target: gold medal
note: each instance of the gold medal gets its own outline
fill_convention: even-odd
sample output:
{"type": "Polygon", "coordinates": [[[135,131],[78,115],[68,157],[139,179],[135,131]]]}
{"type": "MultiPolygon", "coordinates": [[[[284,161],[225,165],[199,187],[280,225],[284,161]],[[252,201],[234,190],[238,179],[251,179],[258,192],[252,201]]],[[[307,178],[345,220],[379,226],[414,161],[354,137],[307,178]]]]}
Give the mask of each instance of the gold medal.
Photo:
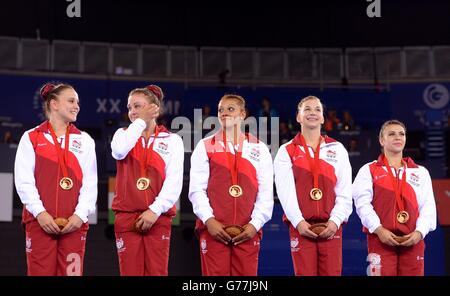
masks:
{"type": "Polygon", "coordinates": [[[67,177],[63,177],[60,181],[59,183],[60,187],[64,190],[70,190],[73,186],[73,182],[71,178],[67,177]]]}
{"type": "Polygon", "coordinates": [[[240,197],[243,193],[243,192],[242,188],[238,185],[231,185],[229,189],[229,193],[232,197],[236,198],[240,197]]]}
{"type": "Polygon", "coordinates": [[[397,217],[397,221],[402,224],[406,223],[409,219],[409,213],[406,211],[400,211],[399,213],[398,211],[397,217]]]}
{"type": "Polygon", "coordinates": [[[137,189],[142,191],[147,189],[148,188],[150,184],[150,179],[148,178],[142,177],[138,179],[136,185],[137,189]]]}
{"type": "Polygon", "coordinates": [[[321,190],[318,188],[313,188],[310,192],[310,196],[313,200],[317,201],[321,199],[322,199],[323,194],[321,190]]]}

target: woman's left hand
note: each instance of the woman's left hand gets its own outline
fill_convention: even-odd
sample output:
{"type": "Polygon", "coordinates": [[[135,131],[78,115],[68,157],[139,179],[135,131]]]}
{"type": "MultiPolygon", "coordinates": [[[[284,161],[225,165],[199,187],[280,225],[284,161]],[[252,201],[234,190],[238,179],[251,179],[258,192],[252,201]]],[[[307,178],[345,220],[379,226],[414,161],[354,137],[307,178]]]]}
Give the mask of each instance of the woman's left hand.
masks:
{"type": "Polygon", "coordinates": [[[418,231],[414,231],[410,234],[403,236],[408,238],[407,240],[400,244],[400,246],[404,246],[406,247],[415,245],[422,240],[422,234],[418,231]]]}
{"type": "Polygon", "coordinates": [[[68,222],[69,221],[65,227],[61,230],[60,234],[65,234],[70,233],[79,229],[83,224],[83,223],[82,219],[75,214],[72,215],[72,216],[68,218],[68,222]]]}
{"type": "Polygon", "coordinates": [[[255,228],[252,224],[251,225],[250,223],[243,226],[244,230],[244,231],[232,239],[232,243],[233,245],[237,245],[251,239],[255,236],[257,232],[255,228]]]}
{"type": "Polygon", "coordinates": [[[333,221],[329,220],[327,223],[327,226],[319,235],[320,238],[328,239],[333,236],[337,232],[338,228],[338,227],[333,221]]]}

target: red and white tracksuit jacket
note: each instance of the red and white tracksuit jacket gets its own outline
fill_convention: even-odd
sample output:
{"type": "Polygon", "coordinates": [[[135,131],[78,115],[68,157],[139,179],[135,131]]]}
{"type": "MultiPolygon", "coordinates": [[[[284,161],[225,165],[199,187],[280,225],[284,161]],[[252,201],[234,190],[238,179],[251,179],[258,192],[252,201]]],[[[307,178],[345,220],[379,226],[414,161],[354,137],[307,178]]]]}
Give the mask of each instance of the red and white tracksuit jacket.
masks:
{"type": "MultiPolygon", "coordinates": [[[[373,233],[380,225],[399,236],[405,235],[418,230],[424,237],[436,228],[436,209],[431,179],[427,169],[414,163],[411,158],[404,158],[406,165],[406,184],[402,191],[405,209],[409,213],[410,217],[406,224],[401,224],[397,221],[396,216],[399,210],[397,206],[393,185],[383,161],[384,155],[380,155],[378,160],[365,164],[359,171],[353,183],[353,196],[357,213],[361,220],[364,232],[368,234],[368,242],[369,254],[374,270],[369,274],[394,275],[423,275],[424,240],[412,247],[391,247],[382,243],[373,233]]],[[[402,182],[404,168],[400,167],[397,172],[392,166],[391,168],[398,184],[402,182]]]]}
{"type": "Polygon", "coordinates": [[[191,157],[191,164],[189,194],[189,198],[193,206],[193,210],[197,218],[196,230],[199,236],[203,275],[256,275],[257,271],[259,248],[262,227],[271,217],[273,209],[273,171],[271,155],[266,145],[250,135],[240,135],[244,138],[242,147],[233,146],[232,142],[227,141],[228,148],[226,153],[221,130],[214,135],[205,138],[198,143],[191,157]],[[204,223],[212,216],[226,226],[236,224],[241,225],[252,224],[259,233],[254,238],[236,246],[226,245],[213,239],[209,234],[204,223]],[[232,184],[231,170],[229,166],[227,153],[234,154],[236,149],[242,153],[238,163],[238,184],[243,188],[243,195],[238,198],[234,198],[229,195],[229,188],[232,184]]]}
{"type": "MultiPolygon", "coordinates": [[[[317,201],[310,199],[310,191],[313,187],[313,175],[307,158],[300,141],[300,132],[294,139],[281,146],[275,158],[274,163],[275,182],[278,196],[285,214],[284,220],[290,222],[291,252],[296,275],[340,275],[342,268],[342,231],[341,224],[347,221],[352,211],[351,176],[351,167],[346,149],[342,144],[329,137],[325,136],[325,141],[321,143],[319,157],[319,170],[318,187],[324,192],[321,200],[317,201]],[[314,240],[301,236],[296,229],[297,225],[304,220],[311,224],[332,220],[339,228],[333,238],[326,240],[318,239],[314,240]]],[[[314,150],[308,146],[310,155],[314,160],[314,150]]]]}
{"type": "MultiPolygon", "coordinates": [[[[68,156],[66,163],[69,176],[73,181],[73,188],[64,191],[59,185],[59,180],[63,177],[58,161],[58,155],[51,135],[49,131],[49,123],[46,121],[39,126],[25,132],[20,140],[17,151],[15,163],[15,187],[24,206],[22,220],[25,226],[26,234],[26,246],[28,269],[28,275],[81,275],[87,229],[88,215],[95,212],[97,195],[97,172],[95,148],[95,142],[88,134],[77,129],[74,125],[70,125],[68,156]],[[43,211],[47,211],[51,216],[68,218],[74,214],[81,218],[85,224],[78,230],[68,234],[55,236],[45,233],[39,225],[35,217],[43,211]],[[67,257],[72,253],[79,255],[73,260],[67,257]],[[75,269],[69,266],[74,260],[77,261],[75,269]]],[[[65,149],[65,134],[57,139],[61,144],[61,148],[65,149]]]]}
{"type": "Polygon", "coordinates": [[[147,161],[145,165],[146,177],[150,179],[150,185],[148,189],[141,191],[137,189],[136,182],[141,176],[140,165],[144,151],[145,139],[141,136],[147,124],[141,119],[136,119],[127,129],[122,128],[116,131],[111,143],[112,155],[117,161],[116,192],[113,200],[112,207],[116,214],[115,226],[116,240],[118,251],[121,275],[167,275],[171,228],[171,219],[176,213],[176,203],[182,190],[184,151],[182,139],[178,135],[171,133],[161,125],[157,127],[159,133],[156,140],[152,134],[147,147],[154,141],[152,155],[147,155],[147,161]],[[159,217],[150,230],[145,233],[137,233],[133,231],[133,225],[138,216],[148,208],[159,217]]]}

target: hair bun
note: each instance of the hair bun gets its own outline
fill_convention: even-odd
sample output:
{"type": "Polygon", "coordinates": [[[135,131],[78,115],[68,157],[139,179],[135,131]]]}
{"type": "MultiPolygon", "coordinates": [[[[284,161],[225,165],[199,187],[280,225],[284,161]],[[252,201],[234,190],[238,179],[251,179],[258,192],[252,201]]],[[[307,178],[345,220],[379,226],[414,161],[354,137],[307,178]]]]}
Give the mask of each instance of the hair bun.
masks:
{"type": "Polygon", "coordinates": [[[55,88],[55,85],[51,83],[47,83],[41,88],[40,93],[40,94],[44,101],[45,100],[46,100],[49,93],[50,92],[55,88]]]}
{"type": "Polygon", "coordinates": [[[162,90],[159,86],[155,85],[149,85],[145,87],[156,96],[159,101],[162,101],[164,98],[164,94],[162,90]]]}

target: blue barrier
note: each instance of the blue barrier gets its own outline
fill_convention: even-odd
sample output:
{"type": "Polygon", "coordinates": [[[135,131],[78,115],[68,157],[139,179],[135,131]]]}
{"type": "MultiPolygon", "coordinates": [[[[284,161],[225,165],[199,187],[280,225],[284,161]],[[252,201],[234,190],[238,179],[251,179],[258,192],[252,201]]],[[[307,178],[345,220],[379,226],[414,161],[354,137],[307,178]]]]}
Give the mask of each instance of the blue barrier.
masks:
{"type": "MultiPolygon", "coordinates": [[[[261,243],[261,247],[259,263],[259,275],[294,275],[292,264],[288,228],[281,220],[283,213],[280,203],[276,203],[274,207],[273,218],[263,227],[263,238],[261,243]]],[[[365,276],[368,263],[366,262],[367,254],[367,248],[366,235],[362,233],[362,227],[359,218],[354,210],[343,230],[343,267],[342,274],[349,276],[365,276]]],[[[438,226],[436,230],[428,235],[425,239],[426,246],[425,257],[425,275],[445,275],[444,244],[444,237],[442,229],[438,226]]]]}

